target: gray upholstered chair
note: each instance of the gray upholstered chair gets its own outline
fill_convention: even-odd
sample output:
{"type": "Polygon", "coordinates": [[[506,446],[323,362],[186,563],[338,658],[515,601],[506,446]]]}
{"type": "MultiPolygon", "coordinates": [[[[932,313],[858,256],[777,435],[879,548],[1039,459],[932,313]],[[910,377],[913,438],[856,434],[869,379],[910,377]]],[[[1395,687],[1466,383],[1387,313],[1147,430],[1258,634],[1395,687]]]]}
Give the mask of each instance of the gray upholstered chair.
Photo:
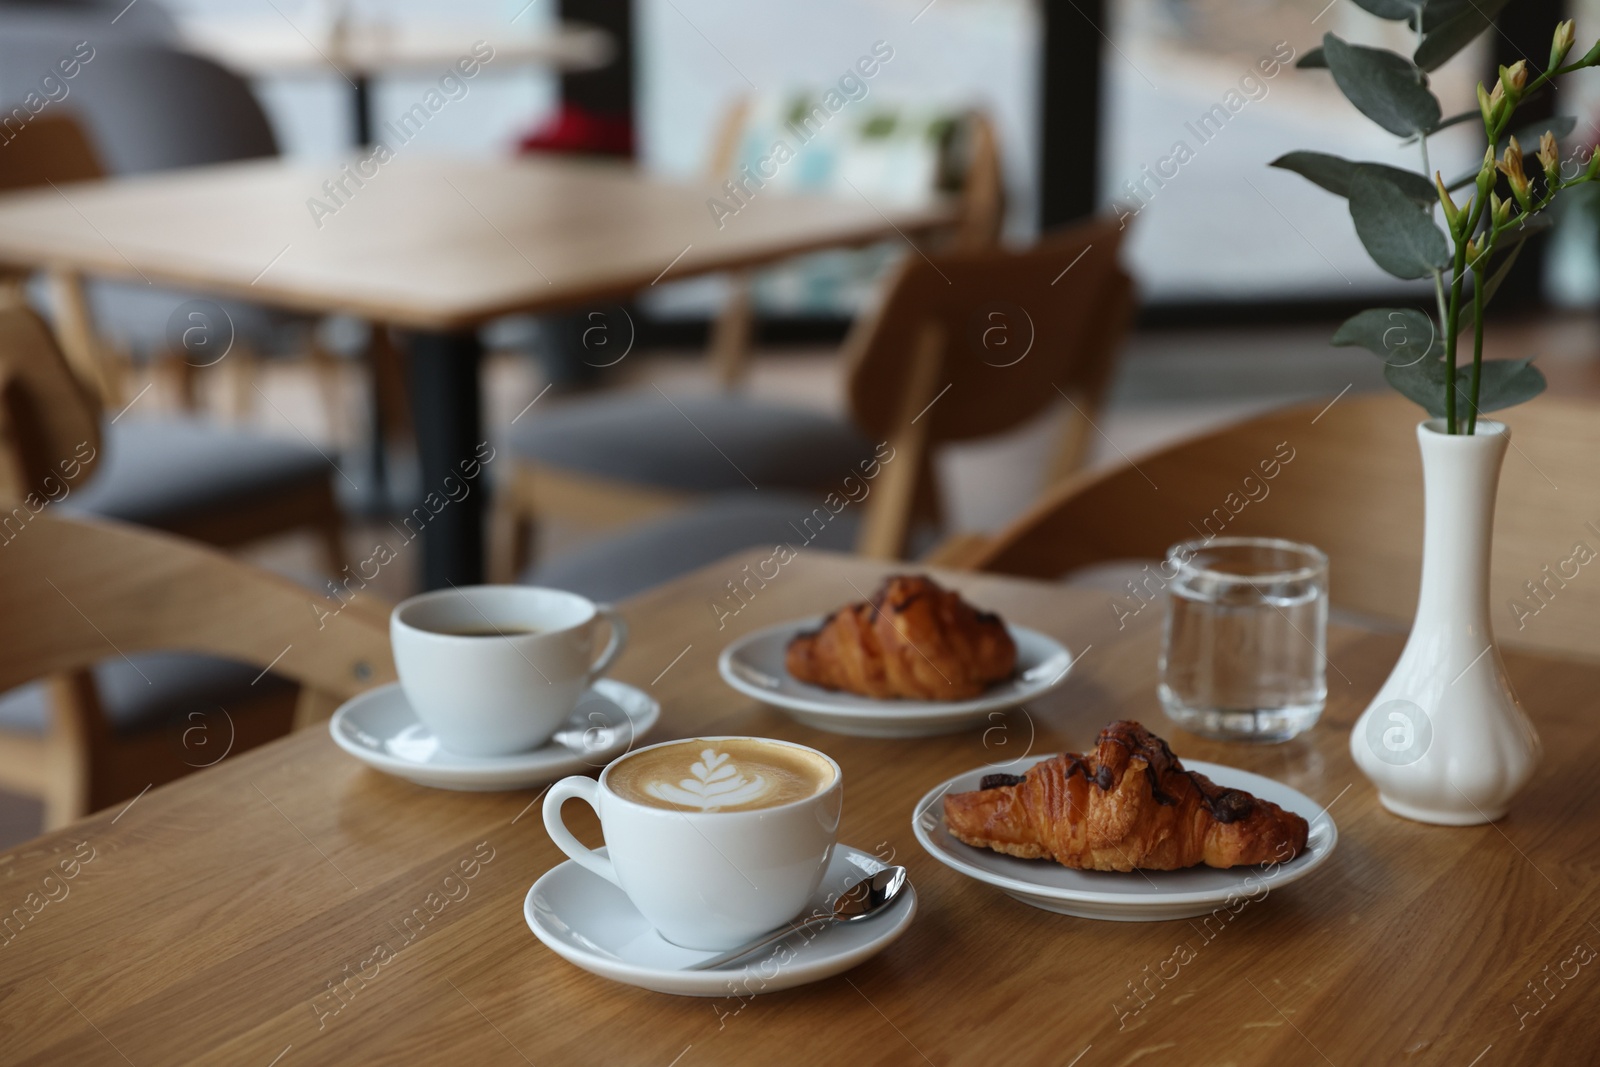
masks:
{"type": "Polygon", "coordinates": [[[672,490],[701,492],[702,504],[669,512],[531,568],[523,580],[609,599],[629,595],[741,549],[782,544],[857,551],[879,558],[906,558],[931,542],[940,511],[932,461],[940,444],[986,438],[1009,432],[1067,398],[1073,409],[1062,450],[1063,470],[1075,469],[1134,309],[1133,284],[1116,261],[1121,232],[1115,220],[1097,220],[1049,236],[1024,252],[992,249],[907,258],[893,280],[882,307],[858,323],[848,345],[849,419],[834,420],[726,397],[702,405],[660,396],[601,400],[554,409],[518,438],[518,448],[537,448],[541,461],[607,477],[632,455],[630,470],[672,490]],[[1053,286],[1071,267],[1071,283],[1053,286]]]}

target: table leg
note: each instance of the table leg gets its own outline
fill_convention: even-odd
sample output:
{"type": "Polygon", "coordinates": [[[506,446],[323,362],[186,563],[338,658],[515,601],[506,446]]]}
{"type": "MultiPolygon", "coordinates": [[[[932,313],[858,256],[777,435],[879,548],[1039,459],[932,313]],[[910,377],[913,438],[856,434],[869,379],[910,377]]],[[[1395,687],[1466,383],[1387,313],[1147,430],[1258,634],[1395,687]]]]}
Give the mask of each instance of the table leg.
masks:
{"type": "Polygon", "coordinates": [[[352,84],[353,88],[352,99],[355,134],[354,142],[357,147],[365,147],[372,143],[372,121],[371,82],[366,74],[358,73],[353,75],[352,84]]]}
{"type": "Polygon", "coordinates": [[[477,461],[479,444],[484,442],[479,385],[479,366],[483,352],[475,330],[456,333],[412,332],[409,345],[413,414],[422,478],[421,490],[425,502],[431,493],[445,504],[435,513],[424,507],[427,523],[422,534],[422,584],[425,589],[480,583],[484,577],[484,518],[491,473],[482,469],[472,481],[463,476],[463,461],[477,461]],[[446,494],[459,483],[470,486],[470,492],[460,499],[449,499],[446,494]]]}

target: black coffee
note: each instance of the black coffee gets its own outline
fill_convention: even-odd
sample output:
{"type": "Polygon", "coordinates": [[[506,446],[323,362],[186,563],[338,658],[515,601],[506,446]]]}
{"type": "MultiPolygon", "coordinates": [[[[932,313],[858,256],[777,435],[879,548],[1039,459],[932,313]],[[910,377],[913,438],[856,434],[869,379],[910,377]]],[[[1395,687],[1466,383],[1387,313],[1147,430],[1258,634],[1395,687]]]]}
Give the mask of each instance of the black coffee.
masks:
{"type": "Polygon", "coordinates": [[[426,628],[431,632],[455,636],[478,637],[510,637],[541,633],[538,627],[515,624],[492,625],[488,624],[468,624],[459,626],[443,626],[426,628]]]}

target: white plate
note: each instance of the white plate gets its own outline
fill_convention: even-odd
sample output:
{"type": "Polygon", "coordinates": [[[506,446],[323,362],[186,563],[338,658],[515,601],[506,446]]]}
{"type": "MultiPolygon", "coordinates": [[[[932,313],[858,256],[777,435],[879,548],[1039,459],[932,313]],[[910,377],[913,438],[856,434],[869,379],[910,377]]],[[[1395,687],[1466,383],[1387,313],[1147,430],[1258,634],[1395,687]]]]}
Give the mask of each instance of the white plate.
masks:
{"type": "Polygon", "coordinates": [[[809,685],[792,678],[784,668],[787,645],[798,633],[817,629],[824,622],[824,616],[783,623],[748,634],[723,649],[717,664],[723,680],[740,692],[783,709],[804,724],[835,733],[873,737],[918,737],[952,733],[987,721],[991,712],[1010,709],[1047,693],[1062,683],[1075,660],[1070,650],[1046,634],[1019,626],[1007,626],[1018,650],[1017,675],[971,700],[946,702],[875,699],[809,685]]]}
{"type": "MultiPolygon", "coordinates": [[[[1258,901],[1264,889],[1272,892],[1311,873],[1327,861],[1337,841],[1337,827],[1322,806],[1302,793],[1266,777],[1230,767],[1199,761],[1183,761],[1184,768],[1202,773],[1219,785],[1244,790],[1305,818],[1310,825],[1306,851],[1288,863],[1220,869],[1201,866],[1175,871],[1110,872],[1075,870],[1049,860],[1026,860],[962,843],[949,834],[944,822],[942,800],[946,793],[974,790],[993,767],[982,768],[954,777],[924,795],[912,819],[915,836],[932,857],[960,873],[999,888],[1019,900],[1043,909],[1091,919],[1142,921],[1177,919],[1207,914],[1231,899],[1245,896],[1258,901]]],[[[1025,762],[1015,773],[1022,773],[1048,755],[1025,762]]]]}
{"type": "MultiPolygon", "coordinates": [[[[578,967],[607,979],[664,993],[708,997],[750,997],[820,980],[852,968],[886,948],[909,927],[917,908],[916,892],[908,880],[900,898],[880,915],[854,923],[827,927],[807,941],[801,935],[774,946],[770,953],[733,968],[690,972],[681,969],[717,953],[678,947],[657,935],[618,887],[569,860],[543,875],[528,891],[523,912],[530,929],[548,947],[578,967]],[[779,953],[793,956],[780,962],[779,953]]],[[[869,853],[837,844],[817,895],[807,909],[823,908],[853,883],[887,866],[869,853]]]]}
{"type": "Polygon", "coordinates": [[[596,680],[549,743],[533,751],[500,757],[472,757],[443,750],[435,736],[420,723],[397,682],[359,694],[338,709],[328,724],[334,741],[347,752],[373,768],[426,786],[459,791],[511,790],[542,784],[566,775],[600,769],[646,734],[659,718],[660,704],[643,691],[612,679],[596,680]]]}

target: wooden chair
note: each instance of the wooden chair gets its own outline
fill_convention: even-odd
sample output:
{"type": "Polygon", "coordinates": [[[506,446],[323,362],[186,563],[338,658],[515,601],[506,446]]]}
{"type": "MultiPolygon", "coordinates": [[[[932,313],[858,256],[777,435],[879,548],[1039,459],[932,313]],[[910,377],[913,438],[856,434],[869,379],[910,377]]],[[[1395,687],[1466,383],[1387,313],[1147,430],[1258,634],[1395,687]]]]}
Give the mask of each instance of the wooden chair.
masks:
{"type": "MultiPolygon", "coordinates": [[[[1135,303],[1132,282],[1116,263],[1121,232],[1114,220],[1098,220],[1051,236],[1026,251],[981,250],[908,258],[897,271],[882,306],[859,322],[847,346],[849,426],[865,457],[822,464],[803,493],[764,476],[765,455],[752,447],[748,452],[707,424],[699,446],[717,466],[751,479],[758,491],[743,482],[697,506],[658,518],[551,561],[532,571],[529,580],[607,598],[626,595],[741,548],[785,542],[810,544],[856,551],[878,558],[903,558],[911,548],[919,519],[937,522],[939,511],[933,460],[940,446],[1006,433],[1068,398],[1078,407],[1073,418],[1088,421],[1098,410],[1135,303]],[[822,506],[850,495],[858,507],[822,506]]],[[[1080,438],[1072,432],[1062,447],[1077,452],[1080,438]]],[[[654,440],[658,453],[670,453],[673,443],[654,440]]]]}
{"type": "MultiPolygon", "coordinates": [[[[1423,514],[1422,475],[1415,434],[1421,410],[1397,395],[1386,393],[1289,407],[1136,459],[1132,464],[1079,476],[1049,495],[971,561],[975,569],[1048,579],[1100,561],[1162,559],[1168,546],[1181,540],[1224,535],[1273,536],[1316,544],[1330,557],[1330,600],[1338,608],[1405,625],[1414,615],[1420,577],[1423,514]]],[[[1595,501],[1600,498],[1600,472],[1592,459],[1600,450],[1600,405],[1546,395],[1526,405],[1492,416],[1509,424],[1513,433],[1500,483],[1493,544],[1492,621],[1501,643],[1600,661],[1600,584],[1585,573],[1600,547],[1595,501]]],[[[1129,609],[1159,593],[1161,584],[1153,569],[1128,597],[1129,609]]]]}
{"type": "MultiPolygon", "coordinates": [[[[48,694],[36,686],[0,697],[0,735],[43,736],[37,744],[22,742],[8,750],[23,753],[15,761],[0,753],[0,785],[44,794],[52,826],[149,783],[137,760],[102,765],[86,762],[85,745],[118,748],[124,736],[166,773],[179,773],[182,761],[161,758],[163,741],[148,738],[150,719],[178,706],[222,702],[238,709],[243,740],[260,739],[288,728],[295,695],[270,678],[258,685],[257,671],[193,654],[137,663],[102,648],[107,663],[93,672],[50,681],[48,694]],[[48,752],[73,753],[71,767],[95,767],[94,774],[66,773],[63,756],[51,755],[47,771],[31,755],[42,746],[48,752]]],[[[129,441],[124,435],[106,441],[97,394],[63,360],[44,323],[24,304],[20,290],[11,287],[0,300],[0,568],[26,554],[18,549],[52,537],[52,529],[36,530],[45,513],[66,516],[119,500],[100,488],[118,475],[116,445],[129,441]]],[[[309,488],[282,487],[276,495],[261,487],[246,501],[224,494],[214,515],[180,509],[167,516],[166,525],[177,532],[210,535],[215,542],[230,543],[250,533],[287,529],[317,513],[334,551],[337,516],[326,469],[318,468],[309,488]]],[[[308,615],[316,594],[302,591],[299,606],[308,615]]],[[[179,483],[177,499],[194,493],[196,486],[179,483]]],[[[140,493],[120,492],[138,502],[140,493]]],[[[23,614],[14,625],[27,626],[23,614]]]]}
{"type": "MultiPolygon", "coordinates": [[[[957,219],[947,232],[934,235],[928,250],[951,251],[978,250],[993,247],[999,241],[1005,210],[1003,172],[997,135],[992,121],[981,111],[973,110],[958,116],[964,152],[955,194],[959,207],[957,219]]],[[[727,299],[713,324],[708,354],[720,382],[727,388],[741,383],[747,373],[755,317],[752,270],[731,273],[727,299]]],[[[742,96],[728,109],[716,134],[706,170],[707,179],[717,184],[734,174],[739,141],[750,119],[752,97],[742,96]]]]}
{"type": "MultiPolygon", "coordinates": [[[[656,518],[692,501],[695,492],[733,487],[712,481],[704,485],[652,479],[637,469],[625,476],[571,466],[542,457],[538,429],[513,436],[509,474],[501,489],[492,523],[490,574],[506,582],[526,568],[533,554],[535,527],[539,513],[569,515],[591,525],[612,526],[656,518]]],[[[984,114],[974,111],[960,117],[967,149],[957,194],[961,207],[954,226],[928,243],[929,251],[950,252],[979,251],[996,247],[1004,212],[1003,183],[998,143],[992,124],[984,114]]],[[[729,296],[712,327],[708,356],[720,382],[729,390],[741,382],[747,369],[754,319],[751,271],[731,274],[729,296]]],[[[744,96],[729,109],[714,140],[707,167],[708,179],[721,182],[733,170],[738,142],[750,115],[751,100],[744,96]]],[[[820,421],[785,428],[810,443],[828,434],[820,421]]],[[[628,411],[610,411],[607,400],[600,400],[601,413],[628,422],[628,411]]],[[[709,414],[700,405],[691,418],[709,414]]],[[[787,488],[798,487],[793,480],[784,479],[787,488]]]]}
{"type": "MultiPolygon", "coordinates": [[[[302,529],[317,534],[330,574],[338,574],[345,565],[341,516],[325,458],[315,448],[184,417],[153,419],[131,418],[102,426],[102,396],[87,367],[73,363],[81,389],[36,404],[40,420],[66,420],[75,427],[90,420],[99,428],[92,438],[75,428],[72,443],[94,441],[94,452],[106,451],[98,478],[79,478],[61,506],[69,511],[129,521],[227,548],[302,529]]],[[[44,366],[62,363],[63,356],[47,329],[27,305],[20,287],[0,287],[0,372],[26,384],[44,366]]],[[[58,451],[44,453],[60,461],[73,453],[58,451]]],[[[19,438],[17,447],[34,447],[19,438]]],[[[13,436],[25,436],[26,424],[13,436]]]]}
{"type": "Polygon", "coordinates": [[[287,732],[295,704],[245,700],[132,732],[121,731],[100,712],[93,689],[81,685],[94,665],[110,658],[134,663],[158,650],[179,650],[242,662],[265,674],[268,668],[299,683],[301,717],[312,718],[370,686],[393,680],[385,604],[359,597],[331,616],[319,596],[284,579],[183,540],[121,524],[64,519],[41,512],[0,547],[0,692],[52,675],[52,686],[76,688],[71,700],[59,702],[42,737],[0,732],[0,788],[43,798],[47,827],[54,827],[287,732]]]}

